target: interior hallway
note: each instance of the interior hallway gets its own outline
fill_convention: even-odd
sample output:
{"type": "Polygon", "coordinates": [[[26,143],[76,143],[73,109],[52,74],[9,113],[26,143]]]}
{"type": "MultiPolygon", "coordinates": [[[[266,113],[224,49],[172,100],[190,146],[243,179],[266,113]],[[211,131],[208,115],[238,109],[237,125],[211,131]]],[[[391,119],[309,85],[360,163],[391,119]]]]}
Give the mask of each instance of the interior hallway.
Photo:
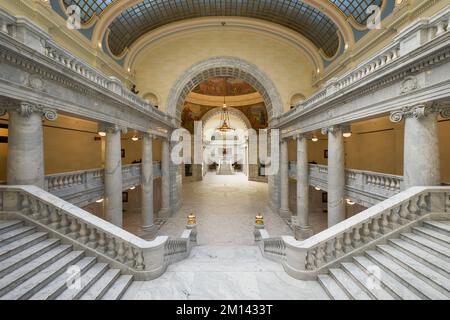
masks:
{"type": "Polygon", "coordinates": [[[166,235],[174,237],[179,237],[184,229],[186,224],[188,213],[193,212],[197,217],[198,245],[254,245],[254,224],[256,213],[262,213],[264,217],[266,228],[271,236],[293,235],[292,230],[280,216],[268,210],[268,187],[267,183],[249,182],[244,174],[226,175],[217,175],[213,173],[208,173],[201,182],[188,182],[183,184],[183,200],[181,209],[173,217],[169,218],[159,231],[157,235],[166,235]]]}

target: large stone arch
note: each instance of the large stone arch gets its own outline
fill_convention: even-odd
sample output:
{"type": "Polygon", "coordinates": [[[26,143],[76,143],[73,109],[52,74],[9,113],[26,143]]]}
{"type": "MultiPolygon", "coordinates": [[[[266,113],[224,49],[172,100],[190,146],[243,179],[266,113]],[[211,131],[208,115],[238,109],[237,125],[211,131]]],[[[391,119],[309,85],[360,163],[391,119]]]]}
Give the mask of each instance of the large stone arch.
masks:
{"type": "Polygon", "coordinates": [[[196,64],[191,67],[180,76],[171,90],[168,97],[167,106],[167,113],[173,116],[177,119],[181,119],[181,115],[185,100],[189,93],[198,85],[204,81],[212,77],[219,77],[228,76],[240,79],[250,84],[261,94],[268,112],[269,122],[274,117],[281,115],[283,112],[283,103],[276,87],[270,78],[256,66],[242,59],[234,57],[215,57],[196,64]]]}

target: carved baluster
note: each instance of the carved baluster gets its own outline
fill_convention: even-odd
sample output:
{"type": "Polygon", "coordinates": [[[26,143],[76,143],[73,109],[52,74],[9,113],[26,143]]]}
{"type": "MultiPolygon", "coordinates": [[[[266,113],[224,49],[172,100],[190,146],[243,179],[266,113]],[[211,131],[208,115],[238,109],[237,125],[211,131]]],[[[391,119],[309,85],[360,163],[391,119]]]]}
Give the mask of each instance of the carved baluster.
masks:
{"type": "Polygon", "coordinates": [[[116,258],[119,262],[124,263],[126,261],[125,248],[124,244],[121,240],[119,244],[118,243],[117,256],[116,258]]]}
{"type": "Polygon", "coordinates": [[[344,252],[346,253],[350,252],[353,248],[352,248],[351,231],[344,233],[344,252]]]}
{"type": "Polygon", "coordinates": [[[78,234],[79,226],[76,220],[76,218],[72,218],[71,221],[69,228],[69,232],[68,236],[72,238],[76,239],[78,238],[78,234]]]}
{"type": "Polygon", "coordinates": [[[135,249],[137,250],[136,259],[136,267],[134,267],[138,270],[145,270],[145,266],[144,262],[143,251],[135,249]]]}
{"type": "Polygon", "coordinates": [[[105,233],[101,232],[100,231],[99,236],[97,251],[98,249],[101,252],[105,253],[106,249],[106,244],[105,233]]]}
{"type": "Polygon", "coordinates": [[[371,236],[369,227],[369,223],[367,222],[363,224],[362,233],[362,238],[363,242],[367,243],[368,242],[371,240],[370,236],[371,236]]]}
{"type": "Polygon", "coordinates": [[[88,231],[86,223],[82,223],[80,224],[79,237],[79,241],[81,241],[83,243],[87,243],[89,237],[88,236],[88,231]]]}
{"type": "Polygon", "coordinates": [[[356,248],[360,246],[361,244],[360,227],[355,227],[353,231],[352,244],[354,248],[356,248]]]}
{"type": "Polygon", "coordinates": [[[89,235],[87,245],[91,248],[95,249],[97,245],[97,237],[95,227],[91,227],[90,229],[89,227],[89,235]]]}
{"type": "Polygon", "coordinates": [[[385,234],[389,232],[390,230],[389,226],[388,217],[389,213],[383,213],[381,216],[381,229],[380,229],[382,234],[385,234]]]}
{"type": "Polygon", "coordinates": [[[126,265],[133,268],[135,265],[135,259],[133,249],[130,245],[127,249],[126,256],[126,265]]]}
{"type": "Polygon", "coordinates": [[[61,212],[61,218],[59,230],[61,232],[64,234],[65,234],[69,232],[69,226],[70,224],[66,214],[63,212],[61,212]]]}
{"type": "Polygon", "coordinates": [[[306,259],[306,270],[314,270],[315,268],[315,257],[314,250],[310,250],[312,251],[308,251],[306,259]]]}
{"type": "Polygon", "coordinates": [[[428,211],[428,203],[427,198],[429,197],[425,194],[419,195],[418,206],[422,211],[428,211]]]}
{"type": "Polygon", "coordinates": [[[29,215],[31,211],[29,198],[28,195],[24,194],[22,195],[21,196],[21,203],[20,207],[23,214],[24,213],[25,215],[29,215]]]}
{"type": "Polygon", "coordinates": [[[40,206],[39,202],[35,199],[34,198],[30,198],[30,207],[31,211],[30,212],[33,219],[38,220],[40,215],[40,206]]]}
{"type": "Polygon", "coordinates": [[[40,217],[39,219],[42,223],[47,224],[49,224],[50,220],[50,214],[48,206],[45,204],[41,203],[40,213],[40,217]]]}
{"type": "Polygon", "coordinates": [[[400,224],[404,224],[407,223],[407,219],[409,214],[408,207],[409,204],[407,203],[403,203],[405,204],[402,204],[400,209],[399,212],[400,218],[399,220],[400,224]]]}
{"type": "Polygon", "coordinates": [[[389,220],[389,225],[390,229],[394,230],[398,227],[400,218],[399,212],[400,208],[395,208],[391,210],[390,209],[389,220]]]}
{"type": "Polygon", "coordinates": [[[371,234],[374,239],[380,236],[380,231],[379,222],[379,218],[373,218],[371,222],[371,234]]]}
{"type": "Polygon", "coordinates": [[[334,240],[333,240],[326,242],[325,258],[326,262],[329,262],[333,260],[334,258],[334,240]]]}
{"type": "Polygon", "coordinates": [[[408,209],[409,213],[407,218],[410,220],[415,220],[420,214],[420,209],[417,204],[419,199],[417,198],[412,198],[409,202],[408,209]]]}
{"type": "Polygon", "coordinates": [[[335,239],[334,249],[335,247],[335,254],[336,258],[340,257],[344,253],[343,251],[342,238],[343,237],[339,236],[335,239]]]}
{"type": "Polygon", "coordinates": [[[391,178],[390,190],[395,191],[396,191],[397,187],[396,179],[394,177],[392,180],[391,178]]]}
{"type": "Polygon", "coordinates": [[[320,245],[316,250],[316,264],[317,268],[321,267],[324,263],[324,259],[325,255],[324,250],[324,245],[320,245]]]}
{"type": "Polygon", "coordinates": [[[107,247],[107,249],[106,253],[109,257],[114,258],[116,257],[116,248],[115,239],[113,238],[108,238],[107,247]]]}
{"type": "Polygon", "coordinates": [[[60,217],[57,209],[53,207],[49,207],[50,214],[49,219],[50,223],[50,227],[56,230],[58,230],[59,227],[60,217]]]}

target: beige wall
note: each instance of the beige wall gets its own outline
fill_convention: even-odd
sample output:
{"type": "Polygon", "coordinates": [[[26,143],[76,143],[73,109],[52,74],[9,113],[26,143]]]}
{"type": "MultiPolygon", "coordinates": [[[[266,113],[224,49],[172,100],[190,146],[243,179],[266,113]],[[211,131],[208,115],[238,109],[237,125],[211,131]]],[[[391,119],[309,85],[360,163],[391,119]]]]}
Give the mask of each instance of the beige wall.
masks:
{"type": "Polygon", "coordinates": [[[140,53],[133,68],[136,69],[136,84],[142,94],[152,92],[158,97],[160,110],[166,110],[166,102],[170,90],[181,75],[194,64],[218,56],[229,56],[241,58],[255,65],[268,75],[277,87],[283,101],[285,110],[289,110],[290,98],[297,93],[308,95],[312,92],[311,83],[313,69],[306,57],[301,51],[277,39],[251,31],[216,28],[212,27],[206,31],[196,31],[186,32],[166,38],[147,48],[140,53]]]}

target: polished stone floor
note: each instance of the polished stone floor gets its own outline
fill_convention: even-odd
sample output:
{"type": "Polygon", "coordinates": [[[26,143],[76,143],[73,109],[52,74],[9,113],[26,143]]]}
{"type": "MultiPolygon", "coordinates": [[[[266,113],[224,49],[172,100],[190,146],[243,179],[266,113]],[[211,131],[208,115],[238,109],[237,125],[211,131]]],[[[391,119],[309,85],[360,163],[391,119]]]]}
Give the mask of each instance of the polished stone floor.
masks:
{"type": "Polygon", "coordinates": [[[258,247],[242,245],[208,245],[195,247],[189,258],[171,266],[160,278],[152,281],[137,281],[132,284],[122,299],[149,300],[149,299],[184,300],[288,300],[318,300],[329,299],[317,281],[303,281],[294,279],[287,275],[280,264],[266,259],[262,256],[258,247]]]}
{"type": "Polygon", "coordinates": [[[191,182],[183,184],[183,199],[181,209],[160,228],[158,235],[166,235],[176,237],[180,236],[186,224],[188,214],[192,212],[197,216],[198,232],[198,245],[254,245],[253,233],[255,216],[259,213],[263,214],[265,220],[266,228],[271,236],[292,235],[292,230],[280,216],[271,212],[268,208],[268,183],[254,182],[249,182],[244,174],[226,175],[217,175],[213,173],[208,173],[202,182],[191,182]]]}

